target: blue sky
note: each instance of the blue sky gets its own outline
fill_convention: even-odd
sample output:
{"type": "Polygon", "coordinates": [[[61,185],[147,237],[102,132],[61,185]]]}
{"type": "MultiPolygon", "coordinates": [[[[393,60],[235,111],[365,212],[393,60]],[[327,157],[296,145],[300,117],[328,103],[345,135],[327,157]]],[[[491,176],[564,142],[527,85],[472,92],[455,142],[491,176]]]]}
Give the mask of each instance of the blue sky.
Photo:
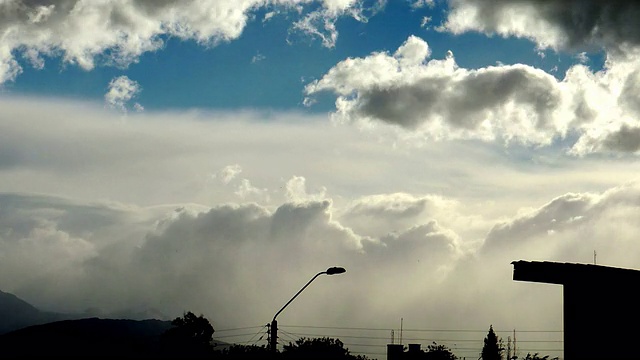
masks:
{"type": "Polygon", "coordinates": [[[511,260],[531,260],[592,263],[594,249],[602,266],[639,267],[640,163],[640,29],[636,2],[457,0],[444,1],[266,0],[97,1],[57,0],[38,2],[0,0],[0,290],[15,294],[45,310],[117,316],[132,313],[171,318],[188,311],[205,314],[217,330],[263,325],[312,275],[331,266],[345,266],[347,274],[318,280],[277,319],[283,326],[366,327],[381,330],[380,338],[345,342],[354,352],[373,355],[386,344],[386,337],[404,319],[405,328],[421,329],[423,346],[441,338],[450,347],[462,341],[479,344],[457,349],[457,356],[476,356],[490,324],[503,338],[522,328],[522,350],[563,357],[555,335],[562,330],[562,289],[558,286],[513,282],[511,260]]]}

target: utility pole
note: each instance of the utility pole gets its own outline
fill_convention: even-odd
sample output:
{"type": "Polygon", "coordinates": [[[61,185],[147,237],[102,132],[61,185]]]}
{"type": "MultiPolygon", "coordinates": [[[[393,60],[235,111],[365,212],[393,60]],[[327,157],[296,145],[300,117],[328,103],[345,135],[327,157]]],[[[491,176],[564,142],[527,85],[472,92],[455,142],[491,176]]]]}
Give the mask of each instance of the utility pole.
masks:
{"type": "Polygon", "coordinates": [[[270,328],[270,339],[269,344],[270,342],[270,348],[272,352],[276,352],[277,350],[277,336],[278,338],[277,331],[277,320],[274,318],[271,323],[270,328]]]}

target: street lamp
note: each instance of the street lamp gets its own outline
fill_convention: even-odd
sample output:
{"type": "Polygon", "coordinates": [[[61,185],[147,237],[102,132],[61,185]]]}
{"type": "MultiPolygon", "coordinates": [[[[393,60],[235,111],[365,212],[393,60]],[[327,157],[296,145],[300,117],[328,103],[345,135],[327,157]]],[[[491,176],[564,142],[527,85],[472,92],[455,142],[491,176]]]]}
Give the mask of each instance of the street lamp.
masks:
{"type": "Polygon", "coordinates": [[[277,351],[277,324],[276,317],[312,282],[320,275],[332,275],[341,274],[347,271],[341,267],[330,267],[325,271],[319,272],[294,295],[279,311],[275,314],[271,323],[271,330],[270,345],[272,353],[277,351]]]}

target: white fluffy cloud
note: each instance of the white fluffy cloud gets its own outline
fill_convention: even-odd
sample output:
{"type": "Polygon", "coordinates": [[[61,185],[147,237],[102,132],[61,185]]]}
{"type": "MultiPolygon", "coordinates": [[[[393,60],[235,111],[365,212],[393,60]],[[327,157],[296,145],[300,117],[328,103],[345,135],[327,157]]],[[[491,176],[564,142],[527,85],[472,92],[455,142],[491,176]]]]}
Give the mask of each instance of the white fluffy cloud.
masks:
{"type": "Polygon", "coordinates": [[[13,80],[21,73],[23,67],[15,57],[20,54],[35,68],[45,67],[45,58],[60,56],[65,63],[77,65],[88,71],[101,64],[124,67],[137,60],[143,53],[160,49],[167,37],[175,37],[185,40],[192,40],[207,46],[237,39],[252,16],[252,11],[265,6],[276,6],[288,10],[298,9],[303,17],[294,27],[321,37],[325,46],[332,46],[337,38],[336,19],[341,16],[351,16],[364,22],[366,9],[360,1],[310,0],[280,0],[276,1],[258,0],[241,1],[229,0],[144,1],[136,0],[81,1],[75,0],[55,0],[40,2],[33,2],[21,0],[7,0],[0,4],[0,67],[0,84],[13,80]],[[320,5],[320,9],[304,10],[314,4],[320,5]]]}
{"type": "Polygon", "coordinates": [[[476,69],[459,68],[451,52],[443,59],[428,59],[430,53],[427,42],[412,35],[394,54],[374,53],[364,58],[347,59],[334,66],[321,79],[307,85],[305,91],[309,96],[325,90],[337,94],[336,111],[338,118],[360,123],[380,121],[416,131],[430,139],[478,139],[516,142],[538,146],[566,140],[569,135],[578,139],[569,145],[573,154],[607,151],[636,152],[639,147],[637,105],[640,94],[634,81],[637,68],[632,61],[610,61],[605,69],[595,73],[582,65],[574,65],[560,81],[548,73],[527,65],[502,65],[476,69]]]}
{"type": "Polygon", "coordinates": [[[369,17],[373,16],[384,7],[386,0],[370,0],[366,1],[358,0],[324,0],[322,9],[311,12],[298,21],[293,24],[293,28],[314,37],[321,39],[323,45],[330,48],[335,46],[338,36],[338,32],[336,26],[336,21],[338,17],[347,15],[361,22],[367,22],[369,17]],[[366,4],[371,2],[371,5],[366,4]]]}
{"type": "MultiPolygon", "coordinates": [[[[109,84],[108,91],[104,97],[106,102],[110,107],[126,112],[126,105],[131,100],[142,90],[140,85],[136,82],[123,75],[112,79],[109,84]]],[[[143,109],[141,105],[135,102],[134,108],[139,112],[143,109]]]]}

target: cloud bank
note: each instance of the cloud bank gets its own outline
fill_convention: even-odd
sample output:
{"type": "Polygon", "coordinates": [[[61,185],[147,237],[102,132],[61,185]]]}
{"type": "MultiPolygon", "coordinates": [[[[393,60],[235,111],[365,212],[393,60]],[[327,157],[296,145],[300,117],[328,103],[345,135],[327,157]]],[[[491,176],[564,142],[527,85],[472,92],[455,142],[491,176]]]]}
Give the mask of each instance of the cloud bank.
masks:
{"type": "Polygon", "coordinates": [[[424,199],[409,195],[385,194],[355,200],[355,205],[346,209],[335,209],[331,200],[282,203],[273,210],[255,203],[222,204],[206,209],[183,207],[144,208],[95,203],[80,203],[46,196],[1,194],[2,215],[0,282],[4,290],[13,291],[44,308],[78,312],[89,308],[107,314],[150,310],[170,318],[188,309],[206,314],[218,328],[253,325],[265,322],[311,275],[334,264],[346,267],[346,275],[320,281],[279,319],[285,324],[387,327],[401,317],[414,327],[480,329],[491,323],[500,328],[561,329],[561,294],[557,286],[540,287],[511,281],[510,261],[519,259],[588,262],[596,249],[601,264],[628,267],[640,266],[633,254],[640,248],[636,238],[640,188],[636,182],[599,193],[568,193],[526,213],[495,222],[481,243],[472,245],[454,229],[441,225],[438,219],[447,217],[441,209],[418,215],[415,210],[425,205],[424,199]],[[365,214],[377,228],[367,234],[354,221],[365,214]]]}
{"type": "Polygon", "coordinates": [[[634,254],[638,187],[635,181],[623,186],[615,185],[638,174],[632,163],[588,163],[574,176],[576,164],[532,164],[533,169],[520,172],[516,163],[506,162],[478,143],[471,152],[462,142],[445,149],[382,146],[388,133],[381,131],[378,138],[349,127],[333,127],[320,120],[287,113],[267,127],[257,114],[135,113],[125,122],[112,121],[116,116],[95,105],[4,98],[0,113],[0,182],[4,191],[0,198],[0,288],[17,294],[45,309],[79,312],[96,307],[106,314],[151,309],[170,318],[188,310],[205,313],[219,327],[258,325],[266,321],[311,275],[333,264],[347,267],[345,276],[322,280],[281,319],[283,323],[378,326],[387,327],[401,317],[415,324],[484,328],[491,323],[509,327],[519,323],[542,327],[560,326],[560,315],[532,316],[528,308],[543,303],[560,312],[559,290],[552,286],[541,290],[512,282],[510,261],[520,259],[589,262],[594,248],[602,261],[617,266],[638,267],[634,254]],[[337,309],[326,300],[328,296],[341,304],[337,309]],[[482,174],[488,162],[493,170],[482,174]]]}
{"type": "Polygon", "coordinates": [[[394,328],[402,317],[407,327],[445,329],[527,328],[541,330],[561,330],[561,288],[513,282],[510,262],[518,259],[590,262],[595,249],[601,264],[640,268],[635,256],[639,201],[638,164],[624,159],[578,159],[551,152],[530,160],[480,142],[454,141],[417,147],[390,139],[386,128],[362,132],[352,127],[328,125],[324,118],[285,112],[267,122],[260,113],[132,113],[125,122],[99,104],[6,97],[0,103],[0,289],[15,293],[42,309],[107,316],[156,316],[171,318],[187,310],[205,314],[217,329],[263,325],[312,275],[333,265],[346,267],[346,275],[319,279],[279,317],[280,324],[357,327],[394,328]]]}

